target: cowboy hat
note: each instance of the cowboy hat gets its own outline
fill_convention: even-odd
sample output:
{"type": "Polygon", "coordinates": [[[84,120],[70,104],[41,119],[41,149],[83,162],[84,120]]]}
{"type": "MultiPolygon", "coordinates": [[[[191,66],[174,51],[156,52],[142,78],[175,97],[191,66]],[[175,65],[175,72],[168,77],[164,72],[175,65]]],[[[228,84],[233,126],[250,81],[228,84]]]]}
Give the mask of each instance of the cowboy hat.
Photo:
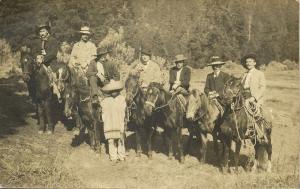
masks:
{"type": "Polygon", "coordinates": [[[181,62],[187,60],[187,59],[183,54],[179,54],[175,56],[175,58],[174,62],[176,63],[181,62]]]}
{"type": "Polygon", "coordinates": [[[46,30],[50,31],[51,25],[50,27],[50,22],[48,21],[44,21],[46,22],[39,22],[41,23],[37,24],[36,29],[37,34],[42,28],[48,29],[46,30]]]}
{"type": "Polygon", "coordinates": [[[111,50],[113,49],[107,48],[105,49],[101,48],[97,48],[97,54],[95,56],[99,58],[100,57],[113,51],[111,50]]]}
{"type": "Polygon", "coordinates": [[[142,54],[150,56],[152,55],[152,53],[150,49],[142,48],[141,53],[142,54]]]}
{"type": "Polygon", "coordinates": [[[220,56],[214,56],[212,57],[211,58],[211,63],[207,64],[207,66],[222,65],[224,65],[226,63],[222,61],[221,60],[219,57],[220,56]]]}
{"type": "Polygon", "coordinates": [[[87,26],[82,26],[79,32],[81,34],[85,34],[90,35],[93,33],[89,30],[91,29],[87,26]]]}
{"type": "Polygon", "coordinates": [[[242,66],[246,68],[246,60],[249,58],[254,59],[254,60],[256,63],[255,67],[258,68],[260,65],[257,59],[257,57],[255,53],[248,53],[250,54],[246,54],[243,58],[242,56],[241,62],[242,66]]]}
{"type": "Polygon", "coordinates": [[[120,91],[123,89],[123,85],[121,81],[110,80],[110,82],[104,86],[101,90],[104,92],[120,91]]]}

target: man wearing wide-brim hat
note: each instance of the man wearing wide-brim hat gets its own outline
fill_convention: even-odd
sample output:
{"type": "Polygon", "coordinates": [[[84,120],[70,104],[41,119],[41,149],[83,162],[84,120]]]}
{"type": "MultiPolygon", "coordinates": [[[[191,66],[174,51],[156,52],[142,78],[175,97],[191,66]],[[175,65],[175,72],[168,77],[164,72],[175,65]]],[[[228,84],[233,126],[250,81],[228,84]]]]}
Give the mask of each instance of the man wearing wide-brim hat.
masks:
{"type": "Polygon", "coordinates": [[[132,74],[139,76],[139,81],[140,83],[142,88],[146,89],[152,81],[153,82],[154,82],[162,84],[163,82],[163,74],[159,65],[151,59],[152,53],[150,49],[148,48],[142,48],[140,51],[141,55],[140,60],[135,63],[137,64],[132,65],[132,70],[129,72],[132,74]]]}
{"type": "Polygon", "coordinates": [[[243,76],[242,83],[244,90],[249,94],[247,95],[246,96],[246,101],[250,102],[254,102],[259,106],[263,105],[263,101],[266,85],[266,83],[264,74],[265,73],[255,68],[260,66],[259,65],[256,55],[253,53],[249,53],[242,58],[241,61],[242,66],[247,70],[245,74],[243,76]]]}
{"type": "Polygon", "coordinates": [[[94,58],[89,64],[87,70],[86,75],[89,81],[89,82],[91,89],[91,94],[93,98],[98,99],[96,98],[102,95],[102,92],[99,90],[103,87],[111,81],[109,80],[119,81],[120,79],[120,74],[115,63],[111,62],[110,59],[110,54],[112,51],[111,49],[103,48],[98,48],[97,50],[97,54],[94,54],[93,58],[94,58]]]}
{"type": "Polygon", "coordinates": [[[74,44],[70,57],[69,66],[72,68],[78,68],[82,70],[84,72],[86,72],[87,67],[90,62],[95,58],[94,56],[96,55],[97,51],[96,45],[90,40],[92,33],[90,30],[90,27],[86,26],[82,26],[79,32],[77,33],[79,33],[81,37],[80,41],[74,44]]]}
{"type": "Polygon", "coordinates": [[[189,89],[191,76],[191,72],[190,68],[186,66],[187,62],[186,63],[187,58],[182,54],[179,54],[175,56],[175,60],[174,61],[176,65],[177,66],[172,67],[169,72],[169,77],[170,91],[176,91],[176,89],[181,87],[182,88],[186,90],[186,93],[189,89]]]}
{"type": "Polygon", "coordinates": [[[207,64],[207,66],[211,66],[213,70],[213,72],[208,74],[206,79],[204,91],[207,96],[211,98],[214,98],[222,96],[223,90],[226,82],[230,79],[230,75],[228,73],[221,71],[221,67],[225,64],[225,62],[221,60],[219,56],[212,56],[209,64],[207,64]]]}
{"type": "Polygon", "coordinates": [[[42,21],[36,26],[36,30],[38,37],[33,40],[31,46],[29,46],[31,50],[32,56],[32,57],[36,59],[38,57],[36,56],[42,57],[42,63],[47,66],[52,65],[56,63],[56,57],[59,45],[58,44],[57,40],[51,35],[50,30],[50,22],[48,21],[42,21]]]}

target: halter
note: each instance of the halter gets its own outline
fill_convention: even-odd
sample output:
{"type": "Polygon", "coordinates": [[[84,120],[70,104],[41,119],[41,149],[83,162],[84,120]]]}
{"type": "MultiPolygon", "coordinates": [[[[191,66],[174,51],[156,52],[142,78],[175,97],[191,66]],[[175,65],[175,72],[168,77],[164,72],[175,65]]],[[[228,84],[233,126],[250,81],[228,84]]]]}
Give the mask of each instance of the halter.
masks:
{"type": "Polygon", "coordinates": [[[156,107],[156,103],[158,99],[158,93],[155,98],[154,102],[152,102],[148,100],[145,102],[147,104],[153,107],[154,109],[154,111],[161,109],[170,105],[170,104],[173,99],[174,95],[175,96],[173,93],[169,101],[165,104],[161,106],[156,107]]]}

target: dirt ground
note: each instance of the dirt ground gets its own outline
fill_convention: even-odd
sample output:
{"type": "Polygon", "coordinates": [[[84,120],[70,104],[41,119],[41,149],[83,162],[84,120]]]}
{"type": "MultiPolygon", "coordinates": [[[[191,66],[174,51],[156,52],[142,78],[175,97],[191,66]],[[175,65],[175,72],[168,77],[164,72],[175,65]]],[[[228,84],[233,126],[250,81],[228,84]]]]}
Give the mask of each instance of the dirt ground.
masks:
{"type": "MultiPolygon", "coordinates": [[[[144,188],[225,188],[299,188],[299,178],[299,71],[267,72],[266,73],[267,82],[266,106],[272,109],[274,120],[272,138],[273,146],[272,173],[267,174],[263,172],[253,174],[245,171],[241,166],[239,174],[223,174],[218,170],[210,142],[209,146],[207,163],[201,165],[196,157],[199,145],[194,141],[190,154],[186,156],[186,162],[182,165],[176,160],[169,160],[165,154],[161,137],[159,136],[155,138],[153,159],[149,160],[144,154],[139,158],[135,156],[134,145],[134,133],[127,132],[127,158],[125,162],[115,163],[110,162],[107,154],[97,155],[90,148],[88,144],[84,143],[77,147],[72,147],[71,142],[74,136],[73,132],[68,130],[62,125],[56,126],[54,135],[37,135],[37,121],[33,115],[34,110],[25,91],[24,85],[19,82],[19,78],[12,77],[5,79],[0,79],[0,187],[28,187],[71,188],[144,188]]],[[[208,70],[193,70],[192,87],[202,89],[208,70]]],[[[253,151],[248,149],[242,149],[242,159],[253,156],[253,151]]],[[[185,131],[184,142],[187,138],[187,132],[185,131]]],[[[241,161],[243,167],[246,161],[241,161]]]]}

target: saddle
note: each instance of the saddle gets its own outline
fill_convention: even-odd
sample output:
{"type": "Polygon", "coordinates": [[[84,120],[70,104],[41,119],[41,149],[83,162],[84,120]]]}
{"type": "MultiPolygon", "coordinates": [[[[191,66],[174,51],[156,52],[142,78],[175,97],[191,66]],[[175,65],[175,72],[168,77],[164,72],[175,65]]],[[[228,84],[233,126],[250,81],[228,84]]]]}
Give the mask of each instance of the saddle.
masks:
{"type": "Polygon", "coordinates": [[[186,108],[188,99],[189,92],[185,89],[181,87],[179,87],[173,92],[172,96],[173,94],[176,97],[180,104],[181,110],[184,112],[186,112],[186,108]]]}
{"type": "Polygon", "coordinates": [[[263,141],[267,142],[267,139],[265,131],[271,129],[271,123],[267,121],[266,120],[263,115],[261,107],[259,107],[254,103],[246,103],[245,106],[245,108],[247,116],[247,130],[245,134],[246,137],[253,138],[257,135],[257,139],[261,142],[263,141]]]}

